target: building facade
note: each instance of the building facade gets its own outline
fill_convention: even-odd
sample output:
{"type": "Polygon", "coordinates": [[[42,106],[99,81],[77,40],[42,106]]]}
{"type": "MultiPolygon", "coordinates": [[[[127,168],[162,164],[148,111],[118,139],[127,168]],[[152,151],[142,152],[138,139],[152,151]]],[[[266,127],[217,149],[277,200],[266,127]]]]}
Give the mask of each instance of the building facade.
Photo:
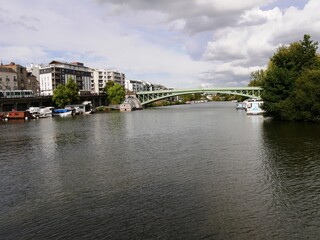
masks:
{"type": "Polygon", "coordinates": [[[93,75],[93,85],[92,89],[94,89],[94,92],[97,93],[101,93],[103,92],[107,82],[110,81],[112,81],[119,84],[123,86],[125,86],[125,74],[115,70],[107,69],[95,69],[93,75]]]}
{"type": "Polygon", "coordinates": [[[66,85],[69,78],[73,79],[77,84],[80,92],[83,91],[91,91],[92,70],[88,67],[84,66],[84,64],[79,62],[66,63],[57,61],[53,61],[49,63],[49,66],[40,67],[39,72],[40,90],[40,94],[45,96],[49,95],[53,95],[53,92],[57,87],[60,84],[66,85]]]}
{"type": "Polygon", "coordinates": [[[17,90],[18,88],[17,74],[13,69],[0,66],[0,90],[17,90]]]}
{"type": "Polygon", "coordinates": [[[145,81],[137,80],[128,80],[128,78],[125,82],[125,88],[131,92],[135,92],[134,93],[142,91],[153,91],[162,90],[166,90],[167,88],[161,85],[157,84],[153,84],[145,81]]]}
{"type": "Polygon", "coordinates": [[[17,77],[16,83],[18,84],[14,85],[15,90],[34,90],[32,91],[36,94],[37,93],[39,88],[39,84],[35,76],[34,76],[28,72],[27,71],[26,67],[24,67],[18,64],[16,64],[13,62],[9,63],[11,64],[2,65],[0,66],[9,69],[11,69],[16,72],[16,79],[17,77]]]}

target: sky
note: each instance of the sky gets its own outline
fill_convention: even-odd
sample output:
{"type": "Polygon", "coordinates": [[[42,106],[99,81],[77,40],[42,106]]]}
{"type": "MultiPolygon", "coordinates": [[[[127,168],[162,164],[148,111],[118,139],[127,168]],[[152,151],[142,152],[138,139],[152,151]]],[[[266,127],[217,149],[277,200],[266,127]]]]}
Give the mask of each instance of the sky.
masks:
{"type": "Polygon", "coordinates": [[[0,7],[0,59],[3,64],[14,62],[21,65],[40,64],[46,65],[53,60],[68,62],[82,62],[86,66],[99,69],[115,69],[126,74],[126,79],[142,80],[174,88],[227,87],[247,86],[251,72],[266,68],[269,60],[279,47],[303,39],[303,34],[309,34],[313,41],[320,41],[320,0],[173,0],[31,0],[2,0],[0,7]]]}

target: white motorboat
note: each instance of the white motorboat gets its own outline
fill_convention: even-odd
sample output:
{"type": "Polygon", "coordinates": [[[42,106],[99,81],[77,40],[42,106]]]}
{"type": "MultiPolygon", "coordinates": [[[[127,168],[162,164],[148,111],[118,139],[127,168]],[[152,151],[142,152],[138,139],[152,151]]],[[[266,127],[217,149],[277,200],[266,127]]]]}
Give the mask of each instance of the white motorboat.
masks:
{"type": "Polygon", "coordinates": [[[253,101],[250,101],[246,103],[246,107],[247,115],[259,115],[263,114],[264,110],[261,107],[263,103],[263,101],[257,100],[253,101]]]}
{"type": "Polygon", "coordinates": [[[39,110],[40,118],[43,118],[52,117],[52,110],[55,108],[51,107],[40,107],[39,110]]]}
{"type": "Polygon", "coordinates": [[[72,114],[72,110],[68,109],[53,109],[52,112],[52,116],[58,116],[62,117],[71,116],[72,114]]]}

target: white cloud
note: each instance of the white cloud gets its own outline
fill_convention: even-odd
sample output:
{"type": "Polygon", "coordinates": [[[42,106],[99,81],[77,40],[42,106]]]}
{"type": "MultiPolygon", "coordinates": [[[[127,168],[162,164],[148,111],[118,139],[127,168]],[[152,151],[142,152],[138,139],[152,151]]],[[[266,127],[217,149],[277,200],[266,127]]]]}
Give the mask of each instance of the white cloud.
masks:
{"type": "Polygon", "coordinates": [[[255,8],[244,12],[241,16],[237,26],[227,27],[216,31],[213,35],[212,40],[208,42],[206,50],[203,55],[203,59],[212,62],[215,66],[211,71],[210,78],[205,79],[210,82],[210,79],[217,84],[224,84],[232,81],[222,79],[219,81],[215,80],[221,77],[221,72],[217,65],[226,67],[233,70],[225,74],[231,77],[229,79],[238,79],[239,86],[242,83],[243,73],[248,72],[247,78],[249,80],[250,72],[266,66],[270,58],[279,46],[284,44],[288,44],[302,39],[304,34],[310,34],[315,41],[320,38],[318,30],[320,22],[320,16],[313,11],[320,8],[320,2],[315,0],[311,0],[302,10],[295,7],[286,8],[283,12],[278,8],[263,11],[259,8],[255,8]]]}
{"type": "Polygon", "coordinates": [[[21,64],[37,63],[47,63],[54,59],[69,61],[83,61],[87,66],[100,68],[113,67],[126,73],[128,78],[149,80],[172,87],[184,88],[205,85],[215,86],[234,85],[242,85],[249,80],[251,71],[264,67],[278,46],[302,39],[304,33],[309,33],[316,42],[319,38],[320,17],[314,9],[320,9],[320,1],[310,0],[305,7],[270,8],[265,10],[269,3],[278,4],[276,0],[245,0],[241,1],[225,0],[164,0],[160,1],[138,0],[70,0],[66,1],[60,0],[47,1],[33,0],[28,1],[13,0],[0,7],[0,29],[2,33],[0,40],[0,58],[4,62],[14,61],[21,64]]]}

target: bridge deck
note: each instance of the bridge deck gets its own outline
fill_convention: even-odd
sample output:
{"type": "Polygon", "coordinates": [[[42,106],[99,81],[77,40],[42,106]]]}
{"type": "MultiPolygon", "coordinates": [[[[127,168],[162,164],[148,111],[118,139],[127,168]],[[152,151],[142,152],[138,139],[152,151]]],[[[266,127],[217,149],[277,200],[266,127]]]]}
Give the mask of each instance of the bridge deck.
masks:
{"type": "Polygon", "coordinates": [[[220,87],[218,88],[210,88],[188,89],[171,90],[149,91],[145,91],[137,92],[136,94],[142,105],[143,105],[163,99],[176,96],[189,94],[200,93],[221,93],[225,94],[245,96],[245,97],[261,99],[261,94],[262,88],[260,87],[220,87]]]}

